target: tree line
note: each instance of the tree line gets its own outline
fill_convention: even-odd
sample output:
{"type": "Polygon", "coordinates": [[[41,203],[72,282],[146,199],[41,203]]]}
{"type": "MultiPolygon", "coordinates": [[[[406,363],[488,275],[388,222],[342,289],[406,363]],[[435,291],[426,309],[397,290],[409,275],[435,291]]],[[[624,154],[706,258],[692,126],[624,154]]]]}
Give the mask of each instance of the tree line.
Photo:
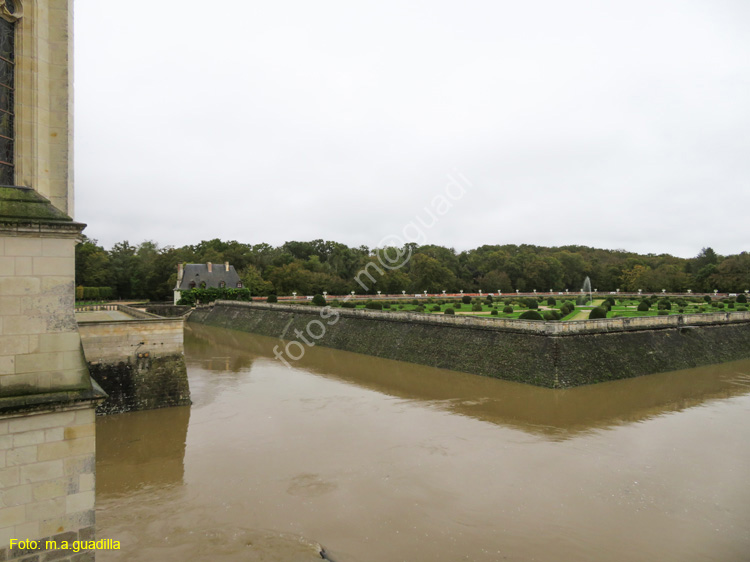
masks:
{"type": "Polygon", "coordinates": [[[146,241],[134,247],[127,241],[115,244],[108,251],[94,239],[85,238],[76,248],[76,284],[85,287],[111,287],[114,298],[147,298],[153,300],[169,300],[175,285],[178,263],[230,263],[237,270],[244,285],[254,295],[312,295],[326,291],[330,294],[367,293],[432,293],[464,291],[468,292],[563,291],[579,291],[587,275],[598,291],[632,291],[707,292],[743,292],[750,287],[750,253],[721,256],[710,248],[704,248],[693,258],[680,258],[666,254],[654,255],[579,246],[487,245],[461,252],[443,246],[408,244],[402,248],[371,249],[365,246],[352,247],[333,241],[315,240],[307,242],[291,241],[277,247],[265,243],[253,244],[215,239],[177,248],[146,241]]]}

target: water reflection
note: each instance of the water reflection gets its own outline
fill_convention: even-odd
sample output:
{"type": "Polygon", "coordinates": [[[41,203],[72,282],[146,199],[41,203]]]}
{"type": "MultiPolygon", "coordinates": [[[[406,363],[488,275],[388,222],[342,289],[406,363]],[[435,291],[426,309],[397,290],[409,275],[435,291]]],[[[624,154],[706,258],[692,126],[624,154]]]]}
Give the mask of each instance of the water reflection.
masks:
{"type": "Polygon", "coordinates": [[[102,497],[126,494],[142,488],[170,486],[183,483],[186,440],[190,415],[190,407],[186,406],[98,417],[96,431],[97,463],[97,494],[102,497]]]}
{"type": "MultiPolygon", "coordinates": [[[[455,413],[557,439],[568,437],[588,430],[641,421],[659,415],[675,412],[713,400],[732,397],[750,393],[750,362],[743,361],[659,374],[568,389],[550,389],[362,355],[320,347],[308,348],[301,361],[294,362],[294,366],[325,377],[331,377],[403,399],[426,401],[435,407],[455,413]]],[[[275,361],[272,348],[279,344],[279,340],[251,334],[188,323],[184,340],[191,346],[189,361],[205,369],[238,372],[249,367],[259,359],[275,361]]]]}
{"type": "Polygon", "coordinates": [[[711,562],[743,561],[750,550],[750,446],[749,361],[558,391],[319,348],[309,350],[298,369],[287,369],[271,356],[277,340],[190,324],[184,342],[194,405],[188,408],[132,413],[98,419],[97,522],[99,537],[121,540],[124,550],[97,553],[99,562],[272,560],[282,562],[316,560],[319,542],[340,562],[380,560],[493,562],[498,560],[711,562]]]}

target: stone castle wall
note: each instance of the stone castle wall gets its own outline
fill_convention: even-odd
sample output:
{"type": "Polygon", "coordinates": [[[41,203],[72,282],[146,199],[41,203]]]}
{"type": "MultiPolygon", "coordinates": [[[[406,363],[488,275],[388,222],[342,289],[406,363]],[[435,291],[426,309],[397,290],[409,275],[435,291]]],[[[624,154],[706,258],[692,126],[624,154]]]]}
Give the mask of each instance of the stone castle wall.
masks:
{"type": "Polygon", "coordinates": [[[196,308],[188,321],[281,338],[279,348],[282,358],[291,363],[307,344],[290,344],[286,342],[306,340],[316,345],[548,387],[569,387],[740,359],[750,356],[750,324],[745,313],[699,315],[701,323],[689,324],[691,319],[683,316],[665,323],[669,317],[654,317],[654,322],[636,323],[605,321],[582,322],[580,328],[560,329],[579,322],[559,323],[513,321],[380,312],[345,309],[328,309],[327,315],[335,313],[335,317],[322,318],[320,307],[260,304],[219,301],[215,305],[196,308]],[[711,315],[710,323],[703,322],[711,315]]]}
{"type": "MultiPolygon", "coordinates": [[[[53,413],[41,413],[0,419],[0,560],[41,560],[33,557],[33,552],[9,548],[10,540],[58,538],[62,540],[91,540],[94,534],[95,466],[95,417],[93,408],[86,404],[84,408],[69,407],[53,413]]],[[[50,560],[93,560],[93,553],[87,552],[80,553],[57,551],[50,560]]]]}

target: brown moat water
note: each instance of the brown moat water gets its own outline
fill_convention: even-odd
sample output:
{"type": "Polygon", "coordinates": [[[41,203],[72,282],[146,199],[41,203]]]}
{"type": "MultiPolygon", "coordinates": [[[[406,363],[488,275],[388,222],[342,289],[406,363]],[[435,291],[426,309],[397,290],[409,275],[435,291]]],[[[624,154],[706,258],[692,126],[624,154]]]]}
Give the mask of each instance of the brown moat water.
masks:
{"type": "Polygon", "coordinates": [[[319,561],[316,544],[323,544],[336,562],[497,560],[576,561],[746,561],[750,553],[750,360],[565,390],[551,390],[315,347],[290,370],[272,358],[275,339],[189,324],[184,341],[194,406],[103,417],[97,420],[97,537],[121,540],[123,550],[99,552],[98,561],[319,561]]]}

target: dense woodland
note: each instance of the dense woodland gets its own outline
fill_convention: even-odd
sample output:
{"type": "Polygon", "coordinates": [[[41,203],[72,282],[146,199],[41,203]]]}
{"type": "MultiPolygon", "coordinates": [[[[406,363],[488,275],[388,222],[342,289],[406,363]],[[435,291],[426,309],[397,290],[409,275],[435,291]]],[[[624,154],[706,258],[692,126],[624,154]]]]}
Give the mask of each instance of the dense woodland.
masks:
{"type": "Polygon", "coordinates": [[[333,241],[288,242],[278,247],[263,243],[253,245],[216,239],[176,248],[147,241],[135,247],[124,240],[107,250],[92,239],[86,239],[76,248],[76,284],[88,287],[112,287],[115,298],[171,299],[178,263],[229,263],[235,266],[245,286],[255,295],[317,294],[326,291],[330,294],[365,293],[428,292],[432,293],[466,291],[505,292],[520,291],[579,290],[586,275],[598,291],[624,290],[713,292],[739,292],[750,288],[750,253],[720,256],[706,247],[694,258],[687,259],[666,255],[642,255],[622,250],[609,250],[578,246],[544,247],[529,245],[487,245],[461,252],[439,246],[410,244],[401,249],[377,250],[363,246],[354,248],[333,241]],[[365,291],[355,277],[369,262],[375,262],[368,270],[376,282],[359,275],[369,290],[365,291]],[[402,267],[384,268],[383,263],[402,267]]]}

